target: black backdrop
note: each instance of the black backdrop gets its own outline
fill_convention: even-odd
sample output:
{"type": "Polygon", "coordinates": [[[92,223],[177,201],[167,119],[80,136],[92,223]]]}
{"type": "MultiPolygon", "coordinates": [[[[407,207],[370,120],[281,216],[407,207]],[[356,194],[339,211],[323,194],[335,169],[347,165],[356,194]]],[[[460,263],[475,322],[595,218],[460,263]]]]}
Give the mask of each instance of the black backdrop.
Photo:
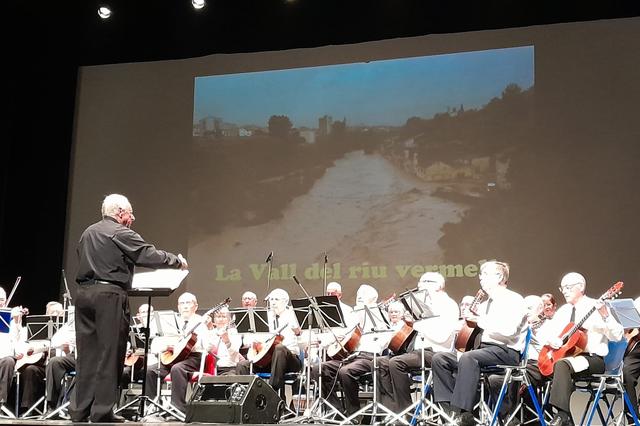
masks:
{"type": "MultiPolygon", "coordinates": [[[[68,173],[72,140],[78,66],[86,65],[184,58],[209,54],[276,50],[358,42],[408,36],[527,26],[541,24],[639,16],[640,2],[609,1],[593,6],[580,2],[520,2],[498,1],[474,2],[470,7],[461,2],[430,2],[423,0],[297,0],[289,2],[282,0],[209,0],[207,8],[199,12],[193,10],[188,0],[170,0],[153,10],[153,3],[140,0],[113,0],[114,16],[108,22],[101,22],[96,13],[98,0],[73,0],[65,2],[23,1],[13,0],[4,5],[2,25],[5,111],[0,159],[0,284],[8,290],[18,274],[24,279],[12,303],[30,307],[33,312],[41,312],[46,301],[59,298],[64,241],[68,173]]],[[[68,278],[73,281],[74,271],[69,271],[68,278]]]]}

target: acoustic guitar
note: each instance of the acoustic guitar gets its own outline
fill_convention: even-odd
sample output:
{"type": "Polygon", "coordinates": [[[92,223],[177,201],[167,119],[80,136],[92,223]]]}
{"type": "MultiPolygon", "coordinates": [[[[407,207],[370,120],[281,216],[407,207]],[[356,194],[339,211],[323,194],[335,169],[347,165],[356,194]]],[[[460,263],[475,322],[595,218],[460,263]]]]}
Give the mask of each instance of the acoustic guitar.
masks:
{"type": "Polygon", "coordinates": [[[404,323],[400,329],[395,332],[388,345],[388,349],[392,351],[396,355],[400,354],[405,353],[411,341],[415,335],[416,331],[413,327],[413,323],[409,321],[403,319],[404,323]]]}
{"type": "Polygon", "coordinates": [[[281,333],[289,324],[285,324],[285,325],[276,330],[273,335],[264,342],[260,342],[256,341],[252,343],[252,345],[247,354],[247,359],[257,366],[265,368],[271,364],[274,348],[283,341],[284,337],[281,333]]]}
{"type": "MultiPolygon", "coordinates": [[[[549,345],[545,345],[540,352],[538,360],[538,365],[540,372],[545,376],[552,375],[555,363],[561,359],[568,357],[576,356],[583,352],[587,344],[587,334],[585,330],[581,328],[584,323],[596,310],[595,304],[578,323],[570,322],[563,330],[559,336],[563,343],[560,348],[555,349],[549,345]]],[[[623,282],[618,282],[610,288],[598,299],[600,302],[617,297],[622,292],[623,282]]]]}
{"type": "Polygon", "coordinates": [[[48,341],[44,346],[34,348],[30,348],[20,359],[16,360],[15,368],[16,372],[26,365],[35,364],[44,358],[47,354],[50,348],[48,341]]]}
{"type": "MultiPolygon", "coordinates": [[[[482,332],[482,330],[475,322],[467,320],[463,324],[460,330],[457,334],[454,344],[457,351],[464,352],[475,349],[476,342],[482,332]]],[[[488,298],[487,294],[483,289],[479,289],[470,306],[469,310],[472,314],[477,315],[477,309],[482,302],[488,298]]]]}
{"type": "MultiPolygon", "coordinates": [[[[160,356],[160,360],[162,364],[168,366],[186,359],[191,353],[197,341],[197,335],[194,330],[202,323],[198,322],[191,327],[178,342],[169,349],[163,352],[160,356]]],[[[227,297],[225,300],[207,311],[202,317],[206,317],[207,315],[211,315],[223,308],[228,306],[231,299],[227,297]]]]}
{"type": "Polygon", "coordinates": [[[360,341],[363,332],[361,327],[358,324],[352,331],[345,336],[341,342],[335,342],[328,346],[326,352],[327,358],[333,360],[342,360],[348,357],[357,347],[360,341]]]}

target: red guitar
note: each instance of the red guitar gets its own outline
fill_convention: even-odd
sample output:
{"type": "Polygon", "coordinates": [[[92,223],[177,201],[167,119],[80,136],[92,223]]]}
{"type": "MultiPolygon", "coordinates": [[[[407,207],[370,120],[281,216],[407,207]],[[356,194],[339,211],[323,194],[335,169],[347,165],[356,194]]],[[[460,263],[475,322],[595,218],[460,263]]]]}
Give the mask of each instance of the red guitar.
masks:
{"type": "MultiPolygon", "coordinates": [[[[478,327],[476,323],[472,321],[465,321],[457,335],[454,344],[457,351],[464,352],[469,351],[473,349],[477,338],[482,332],[482,329],[478,327]]],[[[489,296],[481,288],[477,293],[469,308],[469,310],[472,314],[477,315],[477,307],[489,296]]]]}
{"type": "MultiPolygon", "coordinates": [[[[545,376],[550,376],[553,372],[554,366],[557,361],[564,358],[578,355],[583,352],[587,344],[587,334],[585,330],[581,328],[584,323],[596,310],[595,304],[580,321],[575,324],[571,322],[565,327],[559,337],[562,339],[563,344],[560,348],[555,349],[548,345],[544,346],[539,355],[538,362],[539,371],[545,376]]],[[[610,288],[598,299],[600,302],[617,297],[622,292],[623,282],[618,282],[610,288]]]]}
{"type": "MultiPolygon", "coordinates": [[[[168,366],[186,359],[191,353],[197,341],[197,335],[194,331],[201,323],[196,323],[188,330],[180,340],[169,349],[163,352],[160,357],[161,363],[168,366]]],[[[202,317],[213,314],[224,307],[227,307],[231,299],[227,298],[221,303],[207,311],[202,317]]]]}

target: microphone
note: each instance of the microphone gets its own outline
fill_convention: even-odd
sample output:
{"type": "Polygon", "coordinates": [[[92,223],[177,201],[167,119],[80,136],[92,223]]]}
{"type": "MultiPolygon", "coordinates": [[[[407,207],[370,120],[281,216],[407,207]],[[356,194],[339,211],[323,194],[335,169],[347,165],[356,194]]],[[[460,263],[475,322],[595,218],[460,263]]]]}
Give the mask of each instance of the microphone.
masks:
{"type": "Polygon", "coordinates": [[[324,255],[324,262],[325,264],[328,263],[328,257],[326,253],[324,255]]]}
{"type": "Polygon", "coordinates": [[[300,284],[300,283],[296,276],[294,275],[293,274],[292,278],[299,286],[300,284]]]}
{"type": "Polygon", "coordinates": [[[265,261],[265,263],[267,263],[271,261],[273,257],[273,251],[271,251],[267,257],[265,261]]]}

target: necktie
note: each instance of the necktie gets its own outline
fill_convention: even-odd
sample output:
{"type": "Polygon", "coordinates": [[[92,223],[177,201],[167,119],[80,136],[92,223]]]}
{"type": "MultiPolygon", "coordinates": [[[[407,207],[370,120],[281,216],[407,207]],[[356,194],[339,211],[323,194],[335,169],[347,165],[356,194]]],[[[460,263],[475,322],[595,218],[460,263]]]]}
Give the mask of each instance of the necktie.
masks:
{"type": "Polygon", "coordinates": [[[571,318],[570,316],[570,322],[575,322],[576,311],[576,307],[574,305],[572,308],[571,318]]]}
{"type": "Polygon", "coordinates": [[[187,328],[188,322],[189,321],[185,320],[182,328],[182,333],[184,334],[187,328]]]}
{"type": "Polygon", "coordinates": [[[279,327],[279,315],[275,315],[274,318],[275,329],[277,330],[279,327]]]}
{"type": "Polygon", "coordinates": [[[488,314],[490,310],[491,305],[493,301],[493,299],[489,299],[487,303],[485,314],[488,314]]]}

